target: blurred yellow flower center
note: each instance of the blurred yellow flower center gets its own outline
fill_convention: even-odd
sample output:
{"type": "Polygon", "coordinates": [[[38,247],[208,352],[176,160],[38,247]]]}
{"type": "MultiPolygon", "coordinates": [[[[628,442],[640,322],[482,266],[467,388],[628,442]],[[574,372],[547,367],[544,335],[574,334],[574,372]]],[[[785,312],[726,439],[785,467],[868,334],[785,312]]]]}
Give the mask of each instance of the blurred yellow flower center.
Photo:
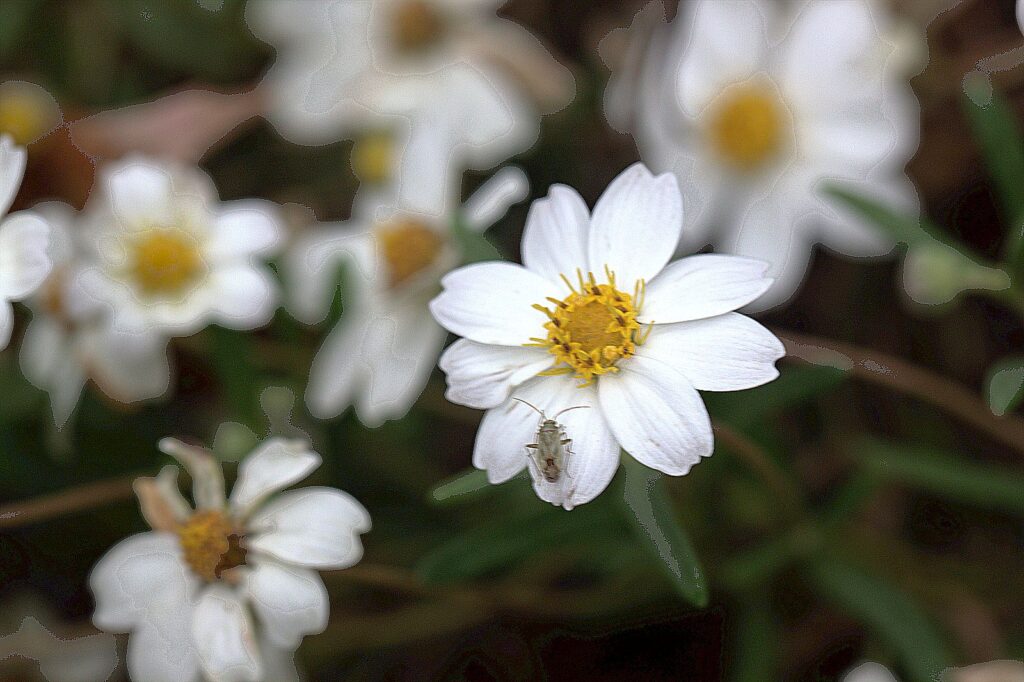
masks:
{"type": "Polygon", "coordinates": [[[196,284],[206,271],[206,266],[197,241],[192,235],[179,228],[153,228],[136,237],[129,246],[130,270],[133,280],[145,294],[153,296],[172,296],[184,294],[196,284]]]}
{"type": "Polygon", "coordinates": [[[719,155],[729,164],[743,171],[753,170],[775,156],[781,148],[785,126],[785,115],[784,106],[774,92],[765,85],[748,83],[730,87],[713,103],[709,121],[709,135],[713,146],[719,155]]]}
{"type": "Polygon", "coordinates": [[[240,537],[223,513],[215,510],[208,510],[194,513],[177,531],[185,561],[195,574],[208,581],[218,580],[225,571],[245,564],[246,550],[240,546],[240,537]]]}
{"type": "Polygon", "coordinates": [[[36,97],[26,94],[7,94],[0,98],[0,132],[10,134],[16,143],[20,145],[27,145],[33,142],[49,128],[52,122],[52,115],[48,108],[36,97]]]}
{"type": "Polygon", "coordinates": [[[369,134],[357,140],[352,150],[351,160],[354,173],[360,181],[373,184],[381,184],[385,182],[391,177],[394,159],[394,142],[392,136],[387,133],[380,132],[369,134]]]}
{"type": "Polygon", "coordinates": [[[398,49],[405,52],[416,52],[424,50],[439,41],[445,31],[445,21],[438,10],[430,0],[406,0],[398,3],[394,8],[391,15],[393,34],[398,49]]]}
{"type": "Polygon", "coordinates": [[[566,277],[562,276],[571,293],[562,300],[550,298],[551,308],[537,303],[534,308],[546,314],[550,320],[543,326],[547,332],[546,338],[532,338],[529,345],[546,348],[556,359],[558,364],[541,375],[573,374],[583,381],[581,387],[591,385],[597,376],[619,370],[615,365],[620,359],[632,356],[636,347],[645,341],[649,330],[642,330],[636,317],[643,304],[645,282],[637,281],[632,295],[620,291],[616,285],[614,273],[606,269],[607,283],[598,285],[592,272],[586,278],[577,270],[578,285],[574,286],[566,277]]]}
{"type": "Polygon", "coordinates": [[[376,237],[388,269],[389,282],[390,286],[397,286],[430,266],[437,259],[443,244],[441,236],[428,226],[416,220],[404,218],[379,225],[376,229],[376,237]]]}

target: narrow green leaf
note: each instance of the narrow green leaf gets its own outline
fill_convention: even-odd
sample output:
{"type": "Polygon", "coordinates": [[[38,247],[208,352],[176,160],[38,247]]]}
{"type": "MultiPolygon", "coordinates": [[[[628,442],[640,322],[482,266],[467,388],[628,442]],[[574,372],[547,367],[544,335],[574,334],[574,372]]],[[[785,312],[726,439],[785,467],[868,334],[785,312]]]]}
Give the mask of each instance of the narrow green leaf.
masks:
{"type": "Polygon", "coordinates": [[[440,505],[463,502],[476,497],[493,487],[488,481],[486,472],[482,470],[472,469],[455,476],[434,487],[430,494],[430,500],[440,505]]]}
{"type": "Polygon", "coordinates": [[[736,629],[736,643],[733,653],[733,666],[728,678],[733,682],[763,682],[767,680],[778,679],[777,666],[777,653],[779,649],[779,634],[777,625],[772,615],[770,605],[764,595],[746,596],[739,617],[736,629]]]}
{"type": "Polygon", "coordinates": [[[855,450],[866,470],[883,479],[903,483],[960,502],[984,508],[1024,515],[1024,476],[1006,468],[972,462],[967,458],[925,447],[869,441],[858,446],[855,450]]]}
{"type": "Polygon", "coordinates": [[[471,230],[460,215],[453,220],[452,227],[455,238],[460,247],[463,264],[469,264],[479,262],[504,260],[498,249],[481,233],[471,230]]]}
{"type": "Polygon", "coordinates": [[[934,239],[948,244],[948,239],[943,237],[940,229],[925,218],[903,214],[842,185],[827,183],[823,190],[825,194],[835,199],[890,236],[895,241],[911,245],[934,239]]]}
{"type": "Polygon", "coordinates": [[[791,532],[781,537],[771,540],[753,549],[731,557],[723,563],[719,577],[723,585],[733,592],[743,592],[770,580],[782,570],[814,553],[820,546],[820,535],[811,527],[797,527],[791,532]]]}
{"type": "Polygon", "coordinates": [[[685,531],[677,521],[669,498],[662,486],[662,474],[651,470],[629,457],[624,457],[623,497],[625,514],[642,546],[658,561],[671,581],[676,591],[689,602],[700,608],[706,607],[709,601],[709,594],[703,570],[695,551],[685,531]]]}
{"type": "Polygon", "coordinates": [[[835,389],[848,377],[848,373],[838,368],[813,366],[795,366],[786,368],[776,380],[748,392],[732,394],[711,394],[707,395],[709,408],[714,415],[741,429],[753,426],[764,419],[835,389]]]}
{"type": "Polygon", "coordinates": [[[1019,267],[1024,256],[1024,245],[1018,228],[1024,221],[1024,142],[1011,105],[998,92],[992,92],[990,84],[983,84],[984,92],[976,92],[978,85],[966,80],[967,89],[964,100],[964,107],[984,157],[986,168],[992,179],[1005,212],[1007,221],[1014,229],[1007,241],[1004,255],[1007,262],[1019,267]]]}
{"type": "Polygon", "coordinates": [[[939,631],[914,600],[897,588],[877,577],[864,573],[860,569],[833,558],[823,558],[809,565],[807,570],[810,579],[822,596],[832,601],[863,623],[880,639],[896,651],[911,682],[934,682],[940,672],[950,665],[951,656],[939,631]]]}
{"type": "Polygon", "coordinates": [[[992,412],[998,416],[1002,416],[1014,410],[1024,399],[1024,357],[1018,356],[1001,360],[990,367],[988,371],[987,386],[987,397],[992,412]]]}
{"type": "Polygon", "coordinates": [[[260,430],[261,412],[258,401],[257,391],[253,390],[255,383],[255,370],[252,360],[252,339],[249,335],[217,326],[211,326],[209,332],[212,336],[213,349],[212,358],[213,366],[236,419],[254,430],[260,430]]]}

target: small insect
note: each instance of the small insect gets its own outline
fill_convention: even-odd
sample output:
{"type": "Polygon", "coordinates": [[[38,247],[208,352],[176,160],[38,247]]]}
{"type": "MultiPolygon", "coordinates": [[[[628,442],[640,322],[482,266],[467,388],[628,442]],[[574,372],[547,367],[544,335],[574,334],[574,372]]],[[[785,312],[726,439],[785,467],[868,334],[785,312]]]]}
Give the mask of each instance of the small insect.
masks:
{"type": "Polygon", "coordinates": [[[540,476],[549,483],[557,483],[565,469],[569,457],[572,453],[571,448],[572,439],[568,438],[564,426],[557,422],[557,418],[562,414],[570,410],[587,408],[591,406],[577,406],[566,408],[560,411],[551,418],[547,417],[544,412],[528,402],[518,398],[514,399],[528,406],[541,415],[541,422],[538,428],[534,443],[526,444],[530,459],[540,476]]]}

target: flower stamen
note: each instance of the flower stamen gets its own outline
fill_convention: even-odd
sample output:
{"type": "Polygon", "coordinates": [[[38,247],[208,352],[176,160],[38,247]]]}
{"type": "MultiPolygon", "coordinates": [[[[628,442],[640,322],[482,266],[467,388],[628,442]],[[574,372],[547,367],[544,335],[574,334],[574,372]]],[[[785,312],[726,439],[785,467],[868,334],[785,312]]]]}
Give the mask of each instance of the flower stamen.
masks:
{"type": "Polygon", "coordinates": [[[246,551],[241,545],[241,536],[237,534],[225,515],[215,509],[194,513],[177,531],[185,561],[195,574],[207,581],[219,579],[224,572],[245,564],[246,551]]]}
{"type": "Polygon", "coordinates": [[[128,244],[130,275],[142,293],[148,296],[163,297],[181,296],[193,288],[208,270],[201,252],[199,243],[193,236],[181,228],[171,227],[167,228],[152,228],[141,233],[128,244]]]}

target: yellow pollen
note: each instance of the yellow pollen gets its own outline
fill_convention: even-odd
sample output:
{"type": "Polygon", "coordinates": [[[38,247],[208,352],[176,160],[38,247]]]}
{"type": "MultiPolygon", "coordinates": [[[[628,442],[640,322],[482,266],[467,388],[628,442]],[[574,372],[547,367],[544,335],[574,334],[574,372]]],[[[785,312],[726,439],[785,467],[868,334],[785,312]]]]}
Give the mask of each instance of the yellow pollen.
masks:
{"type": "Polygon", "coordinates": [[[354,173],[361,182],[373,184],[381,184],[385,182],[391,177],[394,160],[394,142],[392,136],[385,132],[377,132],[366,135],[355,142],[351,154],[351,161],[354,173]]]}
{"type": "Polygon", "coordinates": [[[196,284],[206,271],[206,265],[196,239],[180,228],[152,228],[133,240],[129,245],[130,275],[144,294],[152,296],[172,296],[184,294],[196,284]]]}
{"type": "Polygon", "coordinates": [[[404,52],[417,52],[422,51],[436,43],[441,39],[445,30],[445,23],[443,18],[430,0],[405,0],[397,5],[392,11],[391,15],[392,27],[397,48],[404,52]]]}
{"type": "Polygon", "coordinates": [[[430,266],[437,259],[443,244],[441,237],[437,232],[421,222],[407,218],[401,218],[379,225],[375,230],[378,243],[388,268],[389,284],[393,287],[401,284],[430,266]]]}
{"type": "Polygon", "coordinates": [[[753,170],[775,156],[782,145],[785,126],[785,109],[777,95],[766,85],[753,83],[746,83],[733,86],[724,91],[712,105],[709,121],[708,133],[713,147],[724,161],[743,171],[753,170]]]}
{"type": "Polygon", "coordinates": [[[219,579],[223,572],[241,565],[245,563],[246,550],[240,546],[240,538],[224,514],[216,510],[198,511],[177,529],[186,562],[196,575],[208,581],[219,579]]]}
{"type": "Polygon", "coordinates": [[[644,281],[637,281],[632,296],[617,289],[614,273],[606,269],[607,283],[599,284],[591,272],[585,279],[581,272],[577,272],[578,284],[574,286],[562,275],[571,292],[563,300],[549,299],[550,306],[538,304],[533,307],[547,314],[549,321],[543,326],[547,332],[546,338],[534,338],[532,345],[546,348],[556,358],[556,365],[541,374],[550,375],[571,373],[583,382],[580,387],[591,385],[597,376],[618,370],[616,364],[620,359],[632,356],[636,347],[645,341],[646,333],[636,319],[643,304],[644,281]]]}
{"type": "Polygon", "coordinates": [[[53,121],[53,114],[47,102],[43,101],[32,93],[12,93],[8,92],[0,96],[0,131],[11,135],[15,142],[20,145],[27,145],[33,142],[50,128],[53,121]]]}

